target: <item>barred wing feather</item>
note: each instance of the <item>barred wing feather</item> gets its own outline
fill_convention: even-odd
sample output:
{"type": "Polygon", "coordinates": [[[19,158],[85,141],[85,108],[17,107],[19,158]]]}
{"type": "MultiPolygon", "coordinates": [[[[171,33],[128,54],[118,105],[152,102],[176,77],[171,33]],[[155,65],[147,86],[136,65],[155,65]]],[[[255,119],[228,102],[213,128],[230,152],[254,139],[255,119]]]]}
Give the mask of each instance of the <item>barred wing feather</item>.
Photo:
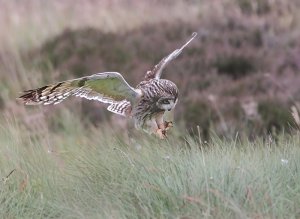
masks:
{"type": "Polygon", "coordinates": [[[141,91],[137,89],[132,88],[125,80],[122,75],[116,72],[106,72],[94,74],[90,76],[80,78],[57,83],[39,88],[31,90],[24,91],[24,94],[19,97],[24,103],[28,105],[43,104],[45,105],[50,104],[55,104],[59,103],[65,99],[70,96],[76,96],[97,100],[101,102],[108,103],[115,103],[123,100],[127,100],[131,103],[134,104],[141,95],[141,91]]]}
{"type": "Polygon", "coordinates": [[[108,111],[124,116],[130,116],[130,115],[132,108],[130,102],[126,101],[128,100],[122,100],[124,101],[117,102],[110,104],[107,108],[108,111]]]}

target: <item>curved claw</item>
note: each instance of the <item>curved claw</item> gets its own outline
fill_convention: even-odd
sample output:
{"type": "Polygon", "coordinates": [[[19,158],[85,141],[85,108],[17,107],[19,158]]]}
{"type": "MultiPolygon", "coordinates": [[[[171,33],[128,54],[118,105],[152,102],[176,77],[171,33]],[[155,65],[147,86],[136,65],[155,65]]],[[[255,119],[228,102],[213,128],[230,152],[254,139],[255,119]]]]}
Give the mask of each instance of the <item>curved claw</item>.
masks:
{"type": "Polygon", "coordinates": [[[164,124],[165,130],[168,130],[173,127],[173,122],[171,121],[167,122],[169,121],[165,121],[164,124]]]}

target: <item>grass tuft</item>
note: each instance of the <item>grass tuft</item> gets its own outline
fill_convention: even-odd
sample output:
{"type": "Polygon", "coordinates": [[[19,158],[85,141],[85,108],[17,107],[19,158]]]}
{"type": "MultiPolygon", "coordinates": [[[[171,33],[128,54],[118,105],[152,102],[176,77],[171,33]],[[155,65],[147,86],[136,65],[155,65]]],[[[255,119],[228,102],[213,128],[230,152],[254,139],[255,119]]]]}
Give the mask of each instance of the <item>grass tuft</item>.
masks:
{"type": "Polygon", "coordinates": [[[299,195],[300,190],[299,181],[300,150],[298,146],[300,142],[299,136],[279,136],[277,142],[258,140],[251,142],[237,138],[225,141],[214,136],[209,143],[187,136],[182,140],[172,136],[166,141],[161,141],[155,138],[143,138],[130,141],[123,137],[114,137],[113,132],[104,127],[85,130],[78,126],[75,117],[68,122],[71,127],[67,135],[51,133],[51,139],[45,135],[43,139],[31,138],[27,132],[15,123],[4,124],[8,129],[1,128],[2,145],[0,158],[1,162],[0,169],[4,178],[11,170],[16,169],[0,187],[0,218],[84,218],[110,217],[121,218],[184,218],[189,217],[214,218],[251,217],[274,218],[295,218],[299,216],[298,207],[300,203],[299,195]],[[56,147],[48,150],[49,142],[56,147]]]}

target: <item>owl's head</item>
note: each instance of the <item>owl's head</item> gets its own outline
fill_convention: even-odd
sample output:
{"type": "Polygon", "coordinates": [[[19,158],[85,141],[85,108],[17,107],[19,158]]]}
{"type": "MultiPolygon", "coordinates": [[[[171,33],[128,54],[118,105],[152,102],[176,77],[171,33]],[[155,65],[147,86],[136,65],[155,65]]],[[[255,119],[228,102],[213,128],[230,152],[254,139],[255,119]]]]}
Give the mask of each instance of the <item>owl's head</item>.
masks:
{"type": "Polygon", "coordinates": [[[178,99],[176,98],[178,97],[161,97],[156,103],[157,107],[162,110],[166,111],[170,111],[174,108],[176,104],[178,99]]]}
{"type": "Polygon", "coordinates": [[[155,94],[155,97],[153,98],[156,102],[156,107],[160,110],[167,111],[171,111],[175,106],[177,102],[178,98],[178,89],[176,85],[171,81],[164,79],[153,79],[149,85],[151,87],[150,91],[155,94]]]}

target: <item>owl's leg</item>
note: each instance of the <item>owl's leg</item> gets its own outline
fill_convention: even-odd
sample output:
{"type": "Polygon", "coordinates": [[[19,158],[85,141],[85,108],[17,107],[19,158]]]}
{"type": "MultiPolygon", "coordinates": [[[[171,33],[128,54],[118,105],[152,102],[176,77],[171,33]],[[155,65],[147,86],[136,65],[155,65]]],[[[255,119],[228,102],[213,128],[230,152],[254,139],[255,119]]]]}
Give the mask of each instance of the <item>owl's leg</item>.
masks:
{"type": "Polygon", "coordinates": [[[163,118],[163,113],[157,115],[155,120],[158,128],[157,131],[157,133],[159,133],[161,139],[163,139],[167,137],[166,133],[166,129],[165,124],[163,118]],[[164,137],[161,137],[162,136],[164,137]]]}
{"type": "Polygon", "coordinates": [[[164,139],[168,136],[166,136],[166,131],[162,129],[161,130],[160,128],[156,130],[156,134],[160,139],[164,139]]]}
{"type": "Polygon", "coordinates": [[[155,118],[153,118],[145,122],[144,127],[143,125],[143,130],[148,133],[150,134],[154,134],[161,139],[167,138],[166,137],[165,132],[158,126],[155,118]]]}

